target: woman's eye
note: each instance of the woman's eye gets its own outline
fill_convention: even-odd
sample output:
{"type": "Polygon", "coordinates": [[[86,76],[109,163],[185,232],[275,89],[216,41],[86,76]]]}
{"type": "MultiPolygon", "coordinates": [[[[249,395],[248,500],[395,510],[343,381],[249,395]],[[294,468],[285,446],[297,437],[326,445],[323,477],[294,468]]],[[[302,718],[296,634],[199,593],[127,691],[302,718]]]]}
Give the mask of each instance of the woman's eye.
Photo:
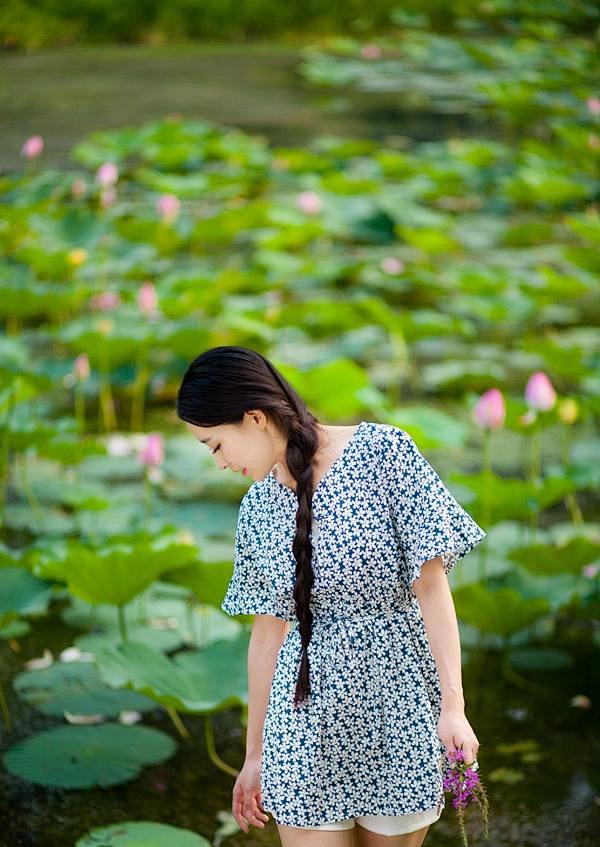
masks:
{"type": "Polygon", "coordinates": [[[215,449],[211,451],[213,454],[213,455],[219,450],[221,445],[218,445],[215,449]]]}

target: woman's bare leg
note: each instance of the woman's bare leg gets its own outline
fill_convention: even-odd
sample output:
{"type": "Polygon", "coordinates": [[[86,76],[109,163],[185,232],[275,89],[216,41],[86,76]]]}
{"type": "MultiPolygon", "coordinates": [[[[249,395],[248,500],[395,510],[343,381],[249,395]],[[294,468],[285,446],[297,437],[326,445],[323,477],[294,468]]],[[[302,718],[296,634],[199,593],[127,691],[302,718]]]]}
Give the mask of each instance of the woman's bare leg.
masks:
{"type": "Polygon", "coordinates": [[[282,847],[353,847],[353,829],[339,830],[335,831],[312,829],[283,825],[277,823],[277,825],[282,847]]]}
{"type": "Polygon", "coordinates": [[[392,836],[388,836],[379,834],[366,829],[356,822],[354,831],[355,839],[355,847],[421,847],[429,828],[429,825],[410,833],[392,836]]]}

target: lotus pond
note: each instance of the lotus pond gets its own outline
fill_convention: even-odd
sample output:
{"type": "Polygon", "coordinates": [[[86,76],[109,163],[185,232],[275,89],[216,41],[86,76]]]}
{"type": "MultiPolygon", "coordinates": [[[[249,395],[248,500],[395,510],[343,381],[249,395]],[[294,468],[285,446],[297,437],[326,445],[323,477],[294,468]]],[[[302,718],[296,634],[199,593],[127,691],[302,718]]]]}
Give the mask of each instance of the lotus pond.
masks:
{"type": "MultiPolygon", "coordinates": [[[[74,145],[69,164],[44,165],[43,140],[31,137],[23,148],[24,165],[0,173],[3,212],[0,227],[0,378],[0,753],[0,844],[7,847],[88,847],[92,844],[200,847],[223,842],[277,844],[276,825],[242,834],[230,814],[230,792],[242,758],[247,702],[246,654],[251,618],[229,618],[218,609],[230,576],[237,508],[248,483],[222,472],[174,417],[174,397],[186,363],[205,348],[222,343],[256,347],[271,358],[325,423],[377,420],[406,428],[489,537],[449,575],[461,630],[467,714],[481,742],[479,761],[490,802],[490,847],[592,846],[600,813],[596,692],[600,602],[598,293],[600,113],[596,38],[557,14],[540,21],[514,2],[518,15],[471,19],[453,32],[433,32],[423,17],[398,14],[388,34],[368,44],[337,38],[308,47],[297,69],[308,89],[395,100],[399,112],[457,115],[470,131],[418,140],[406,132],[319,136],[302,147],[177,114],[85,135],[74,145]]],[[[426,840],[433,847],[460,843],[450,803],[426,840]]],[[[472,844],[482,843],[476,815],[466,820],[472,844]]]]}

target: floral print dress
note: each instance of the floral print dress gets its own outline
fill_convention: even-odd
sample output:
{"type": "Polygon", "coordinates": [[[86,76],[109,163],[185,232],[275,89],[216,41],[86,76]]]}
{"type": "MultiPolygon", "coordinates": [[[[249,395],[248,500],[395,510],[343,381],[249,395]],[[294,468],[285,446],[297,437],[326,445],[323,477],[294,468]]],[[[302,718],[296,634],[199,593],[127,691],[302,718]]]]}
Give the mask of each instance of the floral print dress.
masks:
{"type": "MultiPolygon", "coordinates": [[[[430,810],[437,819],[444,807],[443,777],[447,759],[436,728],[442,702],[439,677],[412,584],[425,562],[440,555],[446,572],[487,535],[454,498],[406,431],[392,425],[362,421],[345,447],[314,489],[312,530],[314,583],[311,600],[314,623],[309,649],[311,697],[295,708],[292,700],[300,661],[300,634],[296,626],[290,630],[279,650],[264,724],[261,781],[263,807],[281,824],[308,827],[365,815],[414,815],[417,821],[430,810]]],[[[270,474],[251,485],[241,502],[236,533],[234,571],[221,607],[228,614],[267,614],[297,623],[292,595],[296,569],[292,551],[297,505],[296,493],[270,474]]]]}

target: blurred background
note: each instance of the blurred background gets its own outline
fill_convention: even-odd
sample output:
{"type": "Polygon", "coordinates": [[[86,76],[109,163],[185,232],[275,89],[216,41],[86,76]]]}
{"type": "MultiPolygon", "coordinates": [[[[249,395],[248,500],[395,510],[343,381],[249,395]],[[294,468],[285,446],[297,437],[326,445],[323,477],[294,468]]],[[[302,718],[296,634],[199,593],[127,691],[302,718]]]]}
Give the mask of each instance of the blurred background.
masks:
{"type": "MultiPolygon", "coordinates": [[[[231,788],[243,761],[247,698],[246,655],[251,618],[229,618],[218,609],[231,574],[237,511],[249,481],[229,471],[224,474],[173,413],[177,388],[188,362],[211,345],[239,344],[260,350],[283,372],[323,423],[387,422],[406,430],[488,537],[448,575],[460,624],[467,715],[481,743],[479,768],[489,796],[489,847],[595,846],[600,816],[597,717],[600,575],[598,398],[600,394],[599,317],[600,10],[594,2],[483,0],[316,4],[182,0],[125,4],[110,0],[70,2],[7,0],[0,11],[0,195],[0,811],[2,847],[89,847],[93,844],[192,847],[279,842],[274,824],[242,834],[230,813],[231,788]]],[[[444,814],[425,839],[429,847],[461,844],[456,812],[448,795],[444,814]]],[[[481,814],[475,805],[465,811],[470,845],[483,843],[481,814]]]]}

